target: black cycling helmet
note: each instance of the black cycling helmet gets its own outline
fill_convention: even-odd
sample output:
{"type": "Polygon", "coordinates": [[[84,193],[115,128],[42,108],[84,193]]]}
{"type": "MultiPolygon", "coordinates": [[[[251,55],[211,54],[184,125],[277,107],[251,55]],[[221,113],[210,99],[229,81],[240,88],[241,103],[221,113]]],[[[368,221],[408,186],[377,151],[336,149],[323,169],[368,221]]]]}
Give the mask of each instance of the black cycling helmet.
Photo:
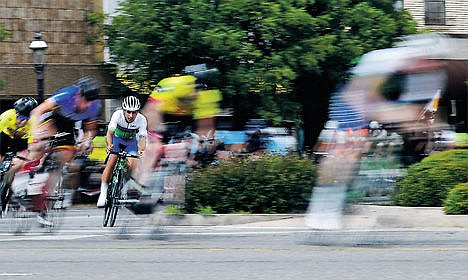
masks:
{"type": "Polygon", "coordinates": [[[38,106],[38,102],[32,97],[23,97],[15,102],[13,105],[13,107],[19,115],[27,117],[29,116],[31,111],[36,107],[38,106]]]}
{"type": "Polygon", "coordinates": [[[98,82],[94,79],[90,77],[84,77],[75,82],[76,86],[80,87],[81,91],[81,95],[84,96],[87,101],[90,101],[95,100],[99,98],[99,90],[100,86],[98,82]]]}
{"type": "Polygon", "coordinates": [[[183,71],[183,73],[197,77],[196,84],[196,89],[209,88],[214,88],[219,86],[220,74],[217,68],[208,68],[206,64],[198,64],[196,65],[186,66],[183,71]]]}

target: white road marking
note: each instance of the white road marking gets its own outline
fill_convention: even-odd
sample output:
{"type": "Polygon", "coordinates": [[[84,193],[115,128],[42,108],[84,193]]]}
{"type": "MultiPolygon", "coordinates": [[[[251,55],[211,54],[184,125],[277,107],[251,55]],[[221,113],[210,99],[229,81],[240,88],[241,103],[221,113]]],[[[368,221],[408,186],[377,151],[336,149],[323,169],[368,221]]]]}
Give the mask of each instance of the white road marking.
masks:
{"type": "Polygon", "coordinates": [[[89,235],[34,235],[16,236],[12,238],[10,238],[0,239],[0,242],[23,241],[36,241],[57,240],[72,240],[88,238],[97,237],[103,235],[93,235],[87,234],[89,235]]]}
{"type": "Polygon", "coordinates": [[[32,276],[36,274],[33,273],[0,273],[0,276],[32,276]]]}

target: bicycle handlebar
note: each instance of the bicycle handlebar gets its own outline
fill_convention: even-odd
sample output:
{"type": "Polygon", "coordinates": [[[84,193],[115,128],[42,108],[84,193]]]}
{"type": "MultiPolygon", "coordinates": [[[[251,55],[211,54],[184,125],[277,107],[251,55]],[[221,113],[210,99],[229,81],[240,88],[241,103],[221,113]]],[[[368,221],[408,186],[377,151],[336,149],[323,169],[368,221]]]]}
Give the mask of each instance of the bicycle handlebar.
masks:
{"type": "Polygon", "coordinates": [[[67,136],[71,134],[67,132],[61,132],[50,136],[44,137],[37,140],[42,141],[52,141],[65,138],[67,136]]]}
{"type": "Polygon", "coordinates": [[[140,158],[139,157],[138,155],[130,154],[124,151],[116,152],[112,151],[107,152],[110,154],[113,154],[121,156],[136,158],[140,158]]]}
{"type": "Polygon", "coordinates": [[[8,159],[11,160],[11,159],[16,158],[20,159],[24,161],[31,161],[31,160],[27,158],[16,154],[16,152],[7,152],[5,155],[3,162],[4,161],[8,159]]]}

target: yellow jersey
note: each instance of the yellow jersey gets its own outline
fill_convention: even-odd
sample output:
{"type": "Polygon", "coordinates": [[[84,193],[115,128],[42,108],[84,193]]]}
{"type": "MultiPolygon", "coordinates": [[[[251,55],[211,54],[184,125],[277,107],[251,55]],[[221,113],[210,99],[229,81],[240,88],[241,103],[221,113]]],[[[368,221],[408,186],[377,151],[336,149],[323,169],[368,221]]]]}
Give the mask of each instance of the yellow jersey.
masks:
{"type": "Polygon", "coordinates": [[[19,127],[17,125],[17,121],[16,110],[14,109],[9,109],[0,115],[0,131],[11,137],[13,139],[29,139],[30,137],[30,130],[31,132],[29,120],[24,127],[19,127]]]}
{"type": "Polygon", "coordinates": [[[163,79],[158,84],[155,90],[151,93],[150,98],[158,104],[158,109],[164,113],[176,115],[193,115],[193,119],[200,119],[212,117],[220,111],[219,102],[221,99],[221,92],[217,89],[195,90],[196,82],[196,77],[189,75],[183,76],[176,76],[163,79]]]}

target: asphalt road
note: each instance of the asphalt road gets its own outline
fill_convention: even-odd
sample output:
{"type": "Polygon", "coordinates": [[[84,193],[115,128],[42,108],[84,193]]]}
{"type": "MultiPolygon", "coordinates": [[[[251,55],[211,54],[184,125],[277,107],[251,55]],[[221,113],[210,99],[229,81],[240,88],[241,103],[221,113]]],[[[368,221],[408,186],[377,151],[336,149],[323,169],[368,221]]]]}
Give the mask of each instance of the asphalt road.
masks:
{"type": "Polygon", "coordinates": [[[136,217],[124,210],[116,228],[101,228],[101,209],[80,209],[68,211],[61,229],[53,234],[45,233],[43,229],[34,224],[29,232],[21,235],[10,234],[6,229],[6,221],[0,221],[0,279],[205,279],[267,279],[271,280],[302,279],[465,279],[468,272],[468,233],[467,229],[402,229],[313,231],[305,227],[257,227],[246,225],[218,226],[168,226],[161,228],[153,225],[149,217],[142,216],[136,217]]]}

